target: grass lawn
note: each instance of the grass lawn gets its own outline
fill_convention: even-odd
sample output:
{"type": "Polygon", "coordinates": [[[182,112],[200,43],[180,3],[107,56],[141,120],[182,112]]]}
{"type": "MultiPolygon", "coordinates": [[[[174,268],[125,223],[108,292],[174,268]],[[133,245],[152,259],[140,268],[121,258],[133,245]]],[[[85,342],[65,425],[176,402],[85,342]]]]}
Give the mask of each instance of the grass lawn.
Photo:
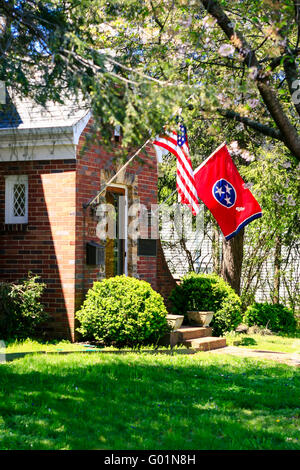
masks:
{"type": "Polygon", "coordinates": [[[230,333],[226,335],[226,341],[227,345],[232,345],[239,346],[250,349],[284,352],[289,353],[300,353],[300,340],[299,335],[296,337],[291,337],[275,335],[243,334],[230,333]]]}
{"type": "MultiPolygon", "coordinates": [[[[87,348],[79,344],[73,343],[66,340],[45,342],[41,341],[35,340],[29,338],[25,340],[10,340],[5,343],[5,352],[8,353],[38,352],[44,351],[47,352],[72,351],[77,351],[86,350],[87,348]]],[[[3,353],[4,351],[3,347],[2,349],[3,353]]]]}
{"type": "Polygon", "coordinates": [[[275,449],[300,450],[300,372],[298,368],[272,362],[202,353],[191,355],[157,355],[142,353],[84,355],[75,353],[67,356],[31,355],[0,366],[0,449],[52,449],[160,450],[275,449]]]}
{"type": "MultiPolygon", "coordinates": [[[[238,334],[233,332],[226,335],[226,341],[228,346],[232,345],[244,347],[251,349],[255,349],[291,353],[300,353],[300,340],[299,333],[292,337],[275,335],[247,334],[238,334]]],[[[10,340],[5,343],[5,351],[7,354],[12,353],[35,352],[43,351],[48,352],[71,351],[82,351],[95,348],[91,346],[75,343],[66,340],[46,342],[35,340],[29,338],[25,340],[10,340]]],[[[104,349],[108,350],[115,350],[116,348],[111,347],[104,349]]],[[[0,348],[0,353],[4,352],[4,348],[0,348]]],[[[155,348],[146,347],[147,350],[155,348]]],[[[163,350],[167,348],[159,348],[163,350]]]]}

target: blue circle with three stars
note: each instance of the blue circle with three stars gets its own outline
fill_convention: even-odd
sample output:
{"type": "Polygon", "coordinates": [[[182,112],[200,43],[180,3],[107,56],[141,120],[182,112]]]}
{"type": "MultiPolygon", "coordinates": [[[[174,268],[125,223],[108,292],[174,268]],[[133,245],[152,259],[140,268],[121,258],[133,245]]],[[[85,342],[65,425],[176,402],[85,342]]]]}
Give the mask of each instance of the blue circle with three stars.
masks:
{"type": "Polygon", "coordinates": [[[236,201],[236,193],[235,189],[231,183],[230,183],[225,179],[221,179],[217,181],[216,181],[214,185],[213,186],[212,192],[215,199],[223,206],[227,208],[229,208],[233,207],[236,201]]]}

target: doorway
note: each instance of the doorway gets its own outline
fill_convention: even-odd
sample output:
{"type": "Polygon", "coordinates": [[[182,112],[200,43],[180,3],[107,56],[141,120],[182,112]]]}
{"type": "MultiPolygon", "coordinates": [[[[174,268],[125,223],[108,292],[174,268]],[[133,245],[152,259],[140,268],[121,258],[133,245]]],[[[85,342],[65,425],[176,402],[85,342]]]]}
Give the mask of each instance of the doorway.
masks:
{"type": "Polygon", "coordinates": [[[105,264],[106,278],[113,277],[118,275],[127,274],[127,193],[126,188],[115,185],[111,185],[106,190],[106,203],[112,205],[114,209],[113,214],[113,223],[114,225],[113,236],[107,236],[106,243],[105,264]]]}

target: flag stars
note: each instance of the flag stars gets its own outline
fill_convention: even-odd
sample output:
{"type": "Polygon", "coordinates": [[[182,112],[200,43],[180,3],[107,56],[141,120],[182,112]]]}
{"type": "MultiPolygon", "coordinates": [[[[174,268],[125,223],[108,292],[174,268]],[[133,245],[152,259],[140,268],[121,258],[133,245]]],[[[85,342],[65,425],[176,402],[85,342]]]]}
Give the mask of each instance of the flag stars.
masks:
{"type": "Polygon", "coordinates": [[[219,196],[223,196],[221,195],[224,194],[224,190],[223,192],[221,187],[216,187],[216,189],[215,189],[219,196]]]}
{"type": "Polygon", "coordinates": [[[232,188],[231,188],[227,185],[225,185],[220,186],[216,186],[215,191],[216,194],[218,194],[220,200],[226,201],[225,202],[227,206],[228,204],[228,206],[232,204],[230,192],[232,188]],[[224,191],[221,190],[225,188],[226,190],[226,196],[224,191]]]}
{"type": "Polygon", "coordinates": [[[226,193],[230,194],[230,193],[232,189],[231,186],[230,188],[228,184],[225,185],[226,193]]]}
{"type": "Polygon", "coordinates": [[[185,144],[186,140],[184,135],[182,136],[183,135],[179,136],[178,137],[177,142],[180,147],[181,147],[185,144]]]}
{"type": "Polygon", "coordinates": [[[186,133],[186,129],[184,125],[180,124],[179,127],[179,131],[177,135],[177,143],[179,147],[182,147],[187,141],[186,133]]]}
{"type": "Polygon", "coordinates": [[[225,200],[227,205],[230,205],[231,204],[231,200],[229,196],[228,198],[227,194],[226,197],[223,199],[225,200]]]}
{"type": "Polygon", "coordinates": [[[235,203],[236,199],[236,194],[234,189],[232,185],[227,181],[223,178],[215,183],[213,187],[213,193],[216,200],[222,205],[227,208],[228,208],[232,207],[235,203]]]}

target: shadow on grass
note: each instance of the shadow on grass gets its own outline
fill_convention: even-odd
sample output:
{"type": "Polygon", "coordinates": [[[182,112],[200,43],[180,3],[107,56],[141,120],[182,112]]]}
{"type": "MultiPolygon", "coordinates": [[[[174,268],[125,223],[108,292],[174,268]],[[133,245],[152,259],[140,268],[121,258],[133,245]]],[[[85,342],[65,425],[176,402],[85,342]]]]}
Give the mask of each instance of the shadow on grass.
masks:
{"type": "Polygon", "coordinates": [[[132,449],[167,450],[184,449],[300,449],[298,434],[300,410],[300,378],[297,369],[282,365],[275,365],[243,359],[230,359],[222,357],[211,359],[204,355],[186,356],[156,356],[132,354],[121,356],[110,355],[90,357],[75,355],[60,357],[28,357],[0,367],[0,449],[132,449]]]}

